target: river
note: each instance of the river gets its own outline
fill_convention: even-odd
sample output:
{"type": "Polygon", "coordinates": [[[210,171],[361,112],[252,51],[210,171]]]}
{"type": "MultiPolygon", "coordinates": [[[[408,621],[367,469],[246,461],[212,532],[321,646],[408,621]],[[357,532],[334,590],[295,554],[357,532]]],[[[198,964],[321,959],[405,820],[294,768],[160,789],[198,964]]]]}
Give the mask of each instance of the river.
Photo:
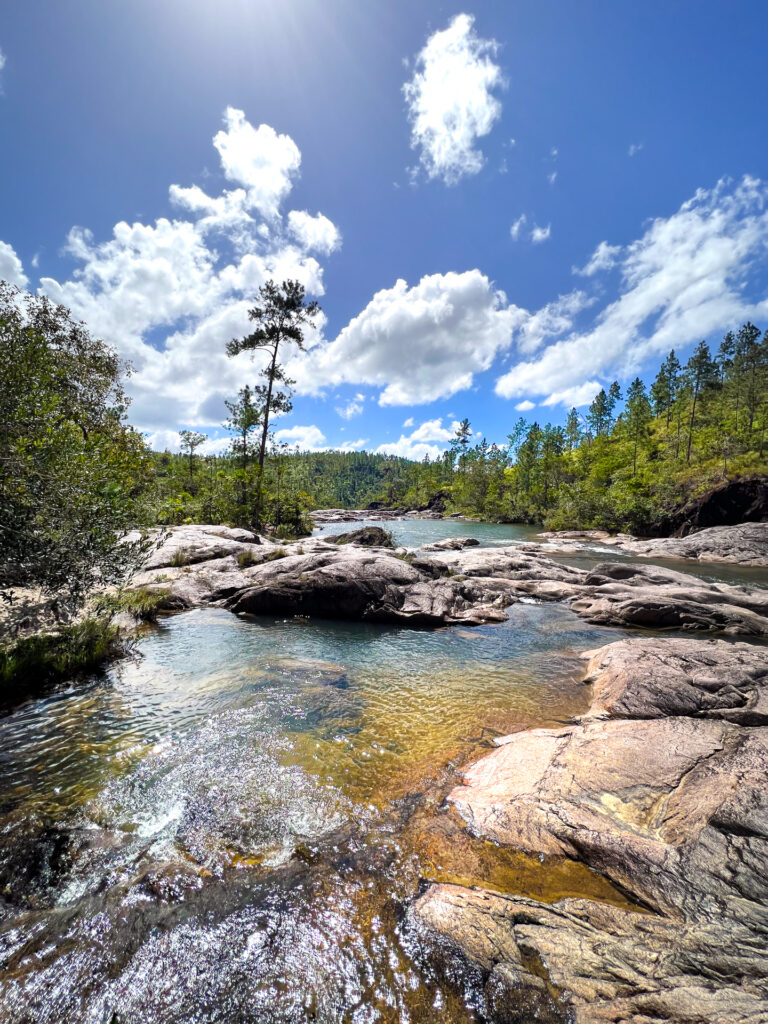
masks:
{"type": "MultiPolygon", "coordinates": [[[[398,1022],[459,1024],[486,1019],[472,975],[438,976],[404,917],[408,904],[429,879],[456,881],[552,900],[570,894],[624,902],[608,882],[576,864],[525,857],[473,838],[443,802],[462,765],[490,747],[494,735],[565,721],[588,705],[579,653],[628,634],[590,626],[562,606],[519,602],[504,625],[427,631],[354,623],[239,617],[208,608],[169,616],[140,636],[135,657],[16,707],[0,723],[0,1021],[108,1024],[171,1022],[398,1022]]],[[[531,538],[526,528],[420,520],[390,524],[397,542],[409,547],[451,535],[474,535],[484,545],[531,538]]]]}

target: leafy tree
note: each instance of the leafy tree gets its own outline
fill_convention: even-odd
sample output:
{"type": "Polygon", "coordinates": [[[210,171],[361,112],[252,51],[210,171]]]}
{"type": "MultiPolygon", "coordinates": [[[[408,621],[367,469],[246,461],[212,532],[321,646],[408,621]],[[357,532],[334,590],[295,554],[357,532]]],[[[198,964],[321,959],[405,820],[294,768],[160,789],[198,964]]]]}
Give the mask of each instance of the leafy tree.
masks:
{"type": "Polygon", "coordinates": [[[120,543],[123,533],[146,520],[147,509],[142,492],[147,490],[152,466],[142,437],[125,423],[127,401],[121,381],[126,368],[112,349],[91,335],[83,324],[74,320],[68,310],[44,298],[27,295],[0,281],[0,588],[39,587],[49,593],[67,592],[78,602],[96,585],[117,582],[136,564],[141,544],[120,543]]]}
{"type": "Polygon", "coordinates": [[[288,279],[278,285],[271,279],[259,288],[260,303],[249,310],[249,319],[256,324],[255,330],[241,339],[233,339],[227,346],[228,355],[233,356],[243,351],[266,351],[269,361],[263,373],[266,381],[262,410],[262,434],[258,457],[259,467],[263,470],[268,437],[270,415],[274,412],[284,410],[290,396],[285,392],[274,393],[276,384],[285,384],[288,390],[292,385],[278,361],[281,345],[285,342],[295,344],[300,350],[304,350],[304,327],[315,327],[314,319],[320,310],[318,302],[306,302],[304,287],[297,281],[288,279]],[[278,401],[284,404],[277,406],[278,401]]]}
{"type": "Polygon", "coordinates": [[[254,392],[248,384],[238,392],[237,400],[233,402],[226,401],[225,403],[230,415],[226,423],[227,428],[235,435],[231,444],[232,455],[239,461],[241,478],[241,502],[244,512],[248,507],[248,469],[250,460],[256,453],[251,435],[261,421],[261,412],[254,400],[254,392]]]}

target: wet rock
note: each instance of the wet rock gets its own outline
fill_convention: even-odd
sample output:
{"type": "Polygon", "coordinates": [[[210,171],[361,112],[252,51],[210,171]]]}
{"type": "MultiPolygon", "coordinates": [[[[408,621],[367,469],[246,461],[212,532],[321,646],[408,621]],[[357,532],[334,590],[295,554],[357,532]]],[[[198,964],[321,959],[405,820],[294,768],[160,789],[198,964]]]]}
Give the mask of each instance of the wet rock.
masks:
{"type": "Polygon", "coordinates": [[[768,650],[743,643],[730,643],[723,641],[660,637],[626,640],[611,644],[591,653],[585,680],[593,685],[593,699],[588,718],[651,718],[678,716],[719,718],[749,726],[768,725],[768,650]]]}
{"type": "Polygon", "coordinates": [[[372,547],[395,548],[391,533],[380,527],[368,526],[349,532],[339,534],[330,539],[337,545],[347,544],[351,543],[366,547],[372,547]]]}

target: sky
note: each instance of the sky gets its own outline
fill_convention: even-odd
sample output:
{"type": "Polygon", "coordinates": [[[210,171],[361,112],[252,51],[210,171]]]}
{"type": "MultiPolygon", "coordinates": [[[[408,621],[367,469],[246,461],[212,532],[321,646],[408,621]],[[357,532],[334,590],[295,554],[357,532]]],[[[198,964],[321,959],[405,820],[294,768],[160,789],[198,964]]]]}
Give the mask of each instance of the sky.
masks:
{"type": "Polygon", "coordinates": [[[573,404],[583,411],[600,387],[639,375],[648,381],[671,346],[684,359],[702,337],[716,347],[723,334],[748,319],[768,328],[768,134],[766,130],[768,7],[763,0],[651,0],[642,4],[610,0],[441,3],[424,0],[137,0],[117,5],[95,0],[5,2],[0,25],[0,277],[64,304],[132,363],[130,420],[156,449],[177,448],[180,428],[207,433],[210,453],[226,448],[225,405],[261,368],[248,354],[226,357],[226,342],[249,331],[247,311],[265,280],[299,279],[323,310],[304,352],[286,349],[285,360],[297,386],[292,413],[273,421],[277,441],[304,449],[381,450],[419,459],[444,451],[458,420],[467,416],[476,435],[501,444],[518,418],[561,424],[573,404]]]}

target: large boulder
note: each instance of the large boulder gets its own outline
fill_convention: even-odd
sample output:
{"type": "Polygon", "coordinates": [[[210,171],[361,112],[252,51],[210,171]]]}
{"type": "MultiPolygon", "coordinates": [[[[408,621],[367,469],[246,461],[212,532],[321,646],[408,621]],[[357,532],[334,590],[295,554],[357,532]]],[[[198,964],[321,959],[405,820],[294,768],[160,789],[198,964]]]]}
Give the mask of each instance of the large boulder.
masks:
{"type": "Polygon", "coordinates": [[[768,522],[751,522],[735,525],[716,526],[680,537],[674,537],[646,540],[630,540],[621,544],[622,549],[631,554],[647,557],[694,559],[700,561],[732,563],[745,566],[768,567],[768,522]]]}
{"type": "Polygon", "coordinates": [[[665,531],[682,537],[692,532],[713,526],[732,525],[748,522],[764,522],[768,520],[768,475],[755,474],[726,481],[705,494],[692,500],[668,518],[664,525],[665,531]]]}
{"type": "Polygon", "coordinates": [[[503,621],[506,617],[503,607],[513,600],[505,591],[481,581],[462,581],[449,578],[435,579],[407,560],[378,549],[363,550],[349,545],[338,550],[317,550],[266,562],[248,570],[249,585],[229,600],[226,605],[233,611],[264,615],[294,615],[379,622],[398,622],[421,626],[432,626],[455,623],[474,624],[503,621]]]}
{"type": "Polygon", "coordinates": [[[338,545],[349,544],[355,544],[366,547],[372,547],[395,548],[391,533],[378,526],[366,526],[359,529],[329,537],[328,540],[338,545]]]}

